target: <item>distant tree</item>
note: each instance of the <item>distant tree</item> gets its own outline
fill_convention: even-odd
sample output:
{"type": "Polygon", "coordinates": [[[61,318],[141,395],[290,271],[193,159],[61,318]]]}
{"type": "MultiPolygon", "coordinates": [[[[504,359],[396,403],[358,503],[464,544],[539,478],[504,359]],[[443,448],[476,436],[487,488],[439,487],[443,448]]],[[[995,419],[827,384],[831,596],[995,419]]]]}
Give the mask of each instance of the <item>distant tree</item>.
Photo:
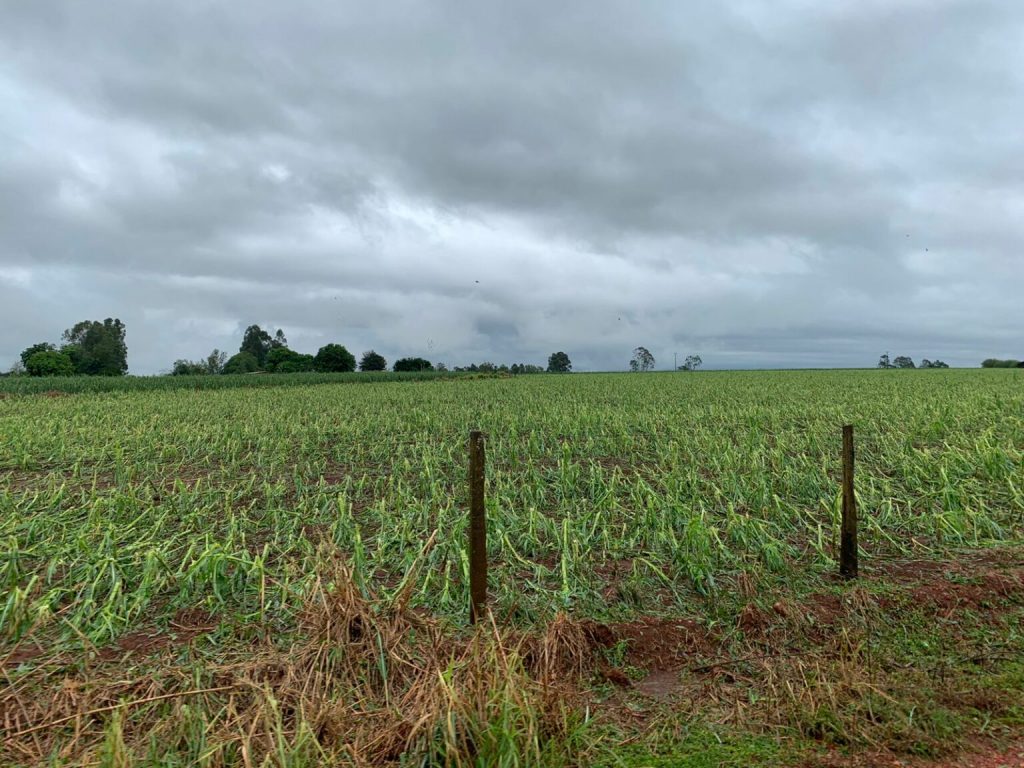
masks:
{"type": "Polygon", "coordinates": [[[276,373],[290,373],[309,372],[314,370],[315,358],[313,355],[294,352],[290,350],[290,356],[278,364],[275,370],[276,373]]]}
{"type": "Polygon", "coordinates": [[[265,370],[274,373],[292,373],[313,370],[315,358],[311,355],[302,354],[283,346],[275,346],[268,351],[265,370]]]}
{"type": "Polygon", "coordinates": [[[655,364],[655,358],[646,348],[641,346],[634,349],[633,357],[630,361],[630,370],[634,372],[647,372],[653,369],[655,364]]]}
{"type": "Polygon", "coordinates": [[[878,363],[876,367],[880,369],[888,369],[893,367],[888,353],[886,352],[880,356],[878,363]]]}
{"type": "Polygon", "coordinates": [[[370,350],[363,353],[362,357],[359,364],[359,370],[364,372],[371,371],[387,371],[387,362],[384,357],[373,350],[370,350]]]}
{"type": "Polygon", "coordinates": [[[174,361],[170,375],[178,376],[189,375],[205,375],[207,371],[204,363],[190,361],[185,359],[179,359],[174,361]]]}
{"type": "Polygon", "coordinates": [[[240,374],[256,372],[259,368],[258,360],[254,355],[248,352],[239,352],[227,360],[222,370],[223,374],[240,374]]]}
{"type": "Polygon", "coordinates": [[[194,361],[183,359],[175,360],[170,375],[213,375],[222,373],[227,360],[227,353],[214,349],[205,359],[194,361]]]}
{"type": "Polygon", "coordinates": [[[897,356],[893,362],[893,367],[900,369],[911,369],[916,367],[912,359],[908,356],[897,356]]]}
{"type": "Polygon", "coordinates": [[[485,361],[474,367],[477,372],[488,373],[493,373],[497,371],[498,367],[493,362],[489,362],[485,361]]]}
{"type": "Polygon", "coordinates": [[[125,342],[125,325],[118,319],[107,318],[103,321],[83,321],[66,330],[62,337],[65,343],[61,348],[71,359],[75,367],[75,373],[85,375],[120,376],[127,373],[127,350],[125,342]]]}
{"type": "Polygon", "coordinates": [[[446,372],[449,370],[447,365],[442,362],[436,363],[435,369],[439,372],[446,372]]]}
{"type": "Polygon", "coordinates": [[[990,359],[983,360],[982,365],[983,368],[1013,368],[1018,367],[1021,361],[1006,359],[990,359]]]}
{"type": "Polygon", "coordinates": [[[520,365],[520,372],[523,374],[535,374],[544,373],[545,369],[540,366],[531,364],[520,365]]]}
{"type": "Polygon", "coordinates": [[[923,359],[921,363],[920,368],[946,368],[950,367],[947,364],[940,360],[931,361],[927,359],[923,359]]]}
{"type": "Polygon", "coordinates": [[[397,372],[430,371],[435,369],[429,361],[419,357],[406,357],[398,360],[394,363],[393,370],[397,372]]]}
{"type": "MultiPolygon", "coordinates": [[[[258,369],[265,369],[267,355],[278,340],[272,337],[258,325],[251,325],[245,330],[239,352],[251,354],[256,360],[258,369]]],[[[283,334],[279,330],[278,335],[283,339],[283,334]]]]}
{"type": "Polygon", "coordinates": [[[690,355],[686,357],[683,365],[679,367],[679,370],[688,371],[697,371],[701,366],[703,361],[699,355],[690,355]]]}
{"type": "Polygon", "coordinates": [[[270,341],[271,348],[287,348],[288,342],[282,329],[277,329],[274,338],[270,341]]]}
{"type": "Polygon", "coordinates": [[[216,375],[221,373],[228,358],[228,353],[214,348],[207,357],[204,364],[206,374],[216,375]]]}
{"type": "Polygon", "coordinates": [[[264,366],[264,370],[271,372],[276,372],[278,367],[283,363],[291,359],[297,353],[285,347],[277,346],[273,346],[268,350],[264,366]]]}
{"type": "Polygon", "coordinates": [[[23,362],[19,359],[14,362],[11,367],[7,375],[16,376],[21,376],[27,374],[27,370],[23,362]]]}
{"type": "Polygon", "coordinates": [[[26,365],[29,358],[39,352],[56,351],[55,345],[47,342],[40,342],[29,347],[20,353],[21,364],[26,365]]]}
{"type": "Polygon", "coordinates": [[[214,349],[205,359],[194,361],[183,359],[175,360],[170,375],[213,375],[222,373],[227,361],[227,353],[214,349]]]}
{"type": "Polygon", "coordinates": [[[355,358],[343,345],[332,343],[321,347],[315,356],[313,366],[315,371],[324,372],[355,372],[356,364],[355,358]]]}
{"type": "Polygon", "coordinates": [[[572,368],[571,362],[567,354],[561,351],[553,353],[549,356],[548,362],[547,371],[551,373],[566,373],[571,372],[572,368]]]}
{"type": "Polygon", "coordinates": [[[52,349],[36,352],[28,358],[25,364],[25,368],[30,376],[71,376],[75,374],[74,364],[70,356],[66,353],[52,349]]]}

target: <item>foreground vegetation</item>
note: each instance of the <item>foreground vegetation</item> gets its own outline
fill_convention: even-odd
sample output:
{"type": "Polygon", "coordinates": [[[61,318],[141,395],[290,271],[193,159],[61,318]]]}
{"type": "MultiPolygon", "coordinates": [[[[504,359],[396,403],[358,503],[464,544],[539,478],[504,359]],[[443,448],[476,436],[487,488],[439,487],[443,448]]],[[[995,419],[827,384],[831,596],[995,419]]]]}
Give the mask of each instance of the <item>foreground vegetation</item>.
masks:
{"type": "MultiPolygon", "coordinates": [[[[476,380],[408,374],[365,387],[295,386],[211,388],[236,377],[195,377],[211,390],[148,385],[59,397],[16,395],[0,400],[0,623],[5,764],[315,765],[321,762],[484,765],[649,764],[718,754],[717,763],[796,760],[830,747],[936,754],[974,735],[1019,736],[1024,685],[1020,540],[1024,509],[1024,380],[1016,370],[804,372],[553,376],[476,380]],[[488,433],[488,504],[493,624],[466,627],[465,437],[470,426],[488,433]],[[832,578],[838,503],[839,425],[856,425],[864,580],[849,586],[832,578]]],[[[287,376],[242,378],[281,384],[287,376]]]]}

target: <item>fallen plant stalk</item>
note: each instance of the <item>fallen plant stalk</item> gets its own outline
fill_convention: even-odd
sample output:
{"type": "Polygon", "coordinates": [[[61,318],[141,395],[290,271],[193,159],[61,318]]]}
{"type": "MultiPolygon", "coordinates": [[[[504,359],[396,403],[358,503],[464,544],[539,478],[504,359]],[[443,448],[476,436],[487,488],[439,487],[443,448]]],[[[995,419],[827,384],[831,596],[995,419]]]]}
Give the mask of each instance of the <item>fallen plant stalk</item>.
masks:
{"type": "Polygon", "coordinates": [[[77,719],[116,710],[125,707],[132,707],[157,701],[174,698],[218,692],[233,689],[238,685],[230,685],[217,687],[170,693],[107,706],[60,718],[16,732],[5,737],[5,741],[12,740],[18,737],[63,724],[77,719]]]}

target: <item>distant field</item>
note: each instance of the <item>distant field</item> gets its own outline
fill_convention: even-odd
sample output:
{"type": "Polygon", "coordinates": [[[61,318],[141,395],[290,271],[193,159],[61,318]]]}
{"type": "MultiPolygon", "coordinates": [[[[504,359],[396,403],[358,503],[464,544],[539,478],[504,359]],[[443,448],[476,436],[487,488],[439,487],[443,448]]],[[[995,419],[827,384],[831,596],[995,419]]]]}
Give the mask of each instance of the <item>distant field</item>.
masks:
{"type": "MultiPolygon", "coordinates": [[[[1019,612],[1024,582],[1012,567],[1024,524],[1024,370],[604,374],[405,382],[386,374],[371,386],[313,386],[346,378],[260,377],[256,388],[222,385],[218,376],[152,387],[146,383],[64,396],[21,394],[0,399],[0,651],[8,686],[0,707],[9,734],[0,762],[6,764],[216,765],[301,765],[395,761],[403,749],[439,764],[487,764],[497,754],[509,765],[598,763],[613,754],[646,766],[643,755],[700,753],[714,723],[732,723],[709,743],[737,745],[721,759],[781,761],[820,744],[871,745],[927,754],[944,738],[911,721],[903,731],[852,730],[841,713],[807,726],[801,714],[829,701],[796,701],[780,715],[783,681],[740,664],[735,718],[704,717],[690,679],[723,654],[736,660],[803,643],[828,648],[823,665],[883,647],[886,659],[923,651],[902,644],[937,631],[928,615],[895,639],[879,629],[898,626],[880,613],[901,605],[903,563],[927,562],[942,583],[972,585],[970,564],[1005,581],[982,586],[1007,607],[978,644],[1002,643],[1010,657],[1022,658],[1019,612]],[[497,620],[489,644],[466,628],[466,436],[471,427],[486,431],[491,605],[497,620]],[[868,587],[833,581],[839,498],[840,426],[855,424],[862,556],[868,587]],[[470,656],[514,689],[481,693],[470,656]],[[635,695],[645,701],[641,739],[625,715],[635,695]],[[827,621],[803,610],[824,595],[837,604],[827,621]],[[643,699],[653,671],[675,680],[643,699]],[[569,688],[556,708],[545,696],[554,680],[569,688]],[[672,737],[644,730],[660,717],[675,725],[672,737]],[[686,689],[686,712],[670,703],[686,689]]],[[[973,727],[971,718],[950,704],[950,744],[973,727]]],[[[880,712],[900,696],[876,684],[880,712]]],[[[18,393],[28,379],[6,379],[0,390],[18,393]]],[[[905,618],[927,603],[909,592],[905,618]]],[[[734,707],[719,690],[708,708],[734,707]]],[[[1010,715],[987,718],[1012,732],[1010,715]]]]}
{"type": "Polygon", "coordinates": [[[133,392],[186,389],[223,389],[298,386],[350,383],[377,383],[391,381],[423,381],[445,378],[471,376],[472,374],[430,371],[420,372],[382,372],[265,374],[263,373],[220,375],[152,376],[105,377],[101,376],[49,377],[8,376],[0,378],[0,394],[36,394],[58,392],[72,393],[133,392]]]}

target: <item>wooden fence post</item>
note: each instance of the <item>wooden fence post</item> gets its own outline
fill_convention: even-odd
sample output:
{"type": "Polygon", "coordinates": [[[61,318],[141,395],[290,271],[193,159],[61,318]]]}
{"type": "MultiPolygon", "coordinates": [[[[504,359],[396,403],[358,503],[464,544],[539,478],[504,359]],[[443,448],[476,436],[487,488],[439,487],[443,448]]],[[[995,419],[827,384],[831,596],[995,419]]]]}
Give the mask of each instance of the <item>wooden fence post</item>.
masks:
{"type": "Polygon", "coordinates": [[[850,580],[858,576],[857,512],[854,488],[854,442],[852,425],[843,425],[842,430],[843,445],[842,512],[840,550],[840,575],[850,580]]]}
{"type": "Polygon", "coordinates": [[[487,599],[487,547],[486,522],[484,501],[485,497],[485,450],[483,433],[478,430],[472,430],[469,439],[469,474],[470,496],[469,547],[470,592],[470,622],[475,624],[485,614],[487,599]]]}

